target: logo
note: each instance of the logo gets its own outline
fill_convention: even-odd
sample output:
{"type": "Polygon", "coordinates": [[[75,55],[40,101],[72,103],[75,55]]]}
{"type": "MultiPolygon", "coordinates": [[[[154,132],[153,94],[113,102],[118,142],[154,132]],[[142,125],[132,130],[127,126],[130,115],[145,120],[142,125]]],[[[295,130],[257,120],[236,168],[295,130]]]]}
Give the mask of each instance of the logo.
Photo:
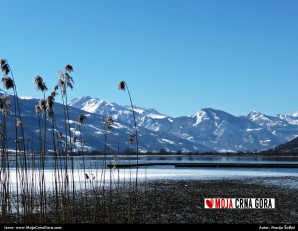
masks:
{"type": "Polygon", "coordinates": [[[275,199],[273,198],[205,198],[204,201],[204,208],[207,209],[275,209],[275,199]]]}

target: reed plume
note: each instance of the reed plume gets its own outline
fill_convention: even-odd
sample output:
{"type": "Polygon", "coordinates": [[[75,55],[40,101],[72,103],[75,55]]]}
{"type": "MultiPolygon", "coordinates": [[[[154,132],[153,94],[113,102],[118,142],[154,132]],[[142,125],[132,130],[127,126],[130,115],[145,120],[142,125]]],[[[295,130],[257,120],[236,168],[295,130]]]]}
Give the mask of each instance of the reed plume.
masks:
{"type": "MultiPolygon", "coordinates": [[[[22,179],[22,197],[25,202],[27,200],[28,184],[23,180],[28,178],[27,177],[27,160],[26,155],[25,144],[24,131],[23,124],[20,124],[20,128],[17,124],[16,125],[17,120],[22,121],[19,102],[16,85],[15,82],[11,67],[5,59],[0,59],[0,65],[3,76],[1,80],[4,89],[8,90],[12,89],[13,90],[14,102],[14,107],[15,129],[15,140],[17,140],[19,136],[18,132],[19,128],[21,129],[21,138],[23,150],[23,156],[21,157],[21,161],[23,161],[25,171],[22,171],[22,176],[19,177],[22,179]],[[8,76],[9,73],[11,77],[8,76]],[[27,187],[27,189],[24,188],[27,187]]],[[[19,169],[18,149],[20,147],[15,142],[15,159],[16,157],[15,163],[17,171],[16,172],[16,185],[20,184],[19,183],[17,173],[19,169]]],[[[26,214],[25,208],[23,208],[23,218],[25,218],[26,214]]],[[[17,186],[17,202],[19,201],[19,197],[18,188],[17,186]]],[[[19,207],[17,210],[17,217],[19,218],[20,213],[19,212],[19,207]]],[[[8,114],[7,112],[3,112],[6,113],[5,119],[8,114]]],[[[21,174],[20,171],[19,174],[21,174]]]]}
{"type": "Polygon", "coordinates": [[[79,122],[77,123],[81,125],[85,122],[86,116],[84,115],[80,115],[77,122],[79,122]]]}
{"type": "Polygon", "coordinates": [[[9,114],[10,110],[11,103],[10,101],[10,97],[9,95],[5,95],[2,97],[0,97],[0,110],[6,117],[9,114]]]}
{"type": "Polygon", "coordinates": [[[118,89],[121,90],[125,91],[125,87],[126,83],[125,81],[121,81],[118,85],[118,89]]]}
{"type": "MultiPolygon", "coordinates": [[[[74,71],[72,65],[68,64],[65,66],[65,70],[64,72],[60,71],[58,71],[58,75],[59,79],[57,84],[54,89],[54,91],[57,91],[59,87],[61,91],[63,105],[64,111],[65,123],[66,141],[66,154],[67,156],[67,152],[68,148],[67,149],[68,144],[67,137],[67,132],[68,134],[70,142],[72,140],[71,137],[70,120],[68,104],[67,88],[73,89],[74,79],[68,74],[74,71]]],[[[71,154],[72,152],[72,147],[70,144],[71,154]]]]}
{"type": "Polygon", "coordinates": [[[48,115],[50,121],[52,125],[52,129],[55,127],[53,127],[54,125],[54,108],[53,108],[55,100],[55,96],[54,96],[52,91],[51,95],[48,96],[46,102],[46,108],[48,115]]]}
{"type": "Polygon", "coordinates": [[[107,131],[111,131],[113,127],[114,121],[113,117],[110,113],[109,116],[106,118],[105,123],[107,131]]]}
{"type": "Polygon", "coordinates": [[[12,78],[8,77],[4,77],[1,79],[3,86],[3,88],[7,90],[12,89],[14,89],[14,82],[12,78]]]}
{"type": "Polygon", "coordinates": [[[35,110],[37,115],[40,115],[41,109],[39,104],[35,106],[35,110]]]}
{"type": "Polygon", "coordinates": [[[9,107],[6,106],[10,106],[10,103],[7,104],[6,99],[9,99],[9,97],[5,96],[1,97],[0,98],[0,110],[3,114],[3,125],[1,120],[1,159],[0,164],[1,162],[0,175],[1,183],[0,187],[1,191],[1,212],[3,221],[7,221],[9,218],[9,178],[10,172],[8,155],[7,134],[6,126],[7,124],[7,119],[6,119],[9,112],[9,107]]]}
{"type": "MultiPolygon", "coordinates": [[[[58,71],[59,80],[57,86],[56,84],[55,89],[60,88],[61,92],[63,105],[64,115],[64,121],[65,131],[66,135],[65,144],[66,168],[65,166],[66,172],[66,176],[67,174],[67,165],[68,159],[67,161],[68,151],[68,144],[69,143],[70,143],[70,154],[74,153],[73,152],[72,141],[72,137],[70,125],[70,119],[68,101],[67,88],[71,89],[72,91],[73,87],[74,81],[72,77],[70,75],[71,72],[73,72],[73,66],[69,64],[68,64],[64,67],[65,71],[58,71]],[[69,141],[70,142],[68,142],[68,138],[69,136],[69,141]]],[[[73,196],[73,206],[75,201],[74,175],[74,168],[73,157],[71,163],[72,176],[72,180],[73,180],[72,184],[73,188],[72,189],[73,193],[72,198],[73,196]]],[[[74,215],[74,207],[72,210],[72,218],[74,215]]]]}
{"type": "Polygon", "coordinates": [[[43,78],[38,75],[34,78],[34,82],[38,91],[44,92],[44,91],[48,90],[46,85],[43,80],[43,78]]]}
{"type": "Polygon", "coordinates": [[[7,60],[3,59],[0,59],[0,61],[1,71],[5,74],[3,75],[8,75],[10,71],[10,67],[8,63],[7,64],[7,60]]]}
{"type": "Polygon", "coordinates": [[[46,151],[47,135],[46,137],[47,129],[47,112],[46,114],[47,108],[47,102],[45,97],[45,93],[48,89],[45,82],[44,82],[42,77],[38,75],[34,78],[33,84],[34,83],[35,84],[37,91],[41,91],[43,93],[43,97],[44,98],[39,101],[39,107],[36,107],[36,110],[39,110],[38,117],[39,121],[40,133],[40,145],[41,143],[40,152],[41,158],[42,174],[42,178],[40,184],[40,191],[41,195],[40,202],[40,206],[41,210],[40,215],[40,222],[44,221],[46,218],[46,196],[45,189],[46,189],[44,172],[45,168],[45,157],[46,151]],[[43,144],[43,148],[42,145],[41,131],[40,120],[40,112],[43,111],[44,121],[44,131],[43,144]],[[43,205],[43,201],[45,201],[44,203],[43,205]]]}
{"type": "Polygon", "coordinates": [[[128,138],[130,144],[132,144],[134,142],[135,136],[134,134],[130,134],[128,138]]]}
{"type": "Polygon", "coordinates": [[[73,67],[69,64],[68,64],[65,66],[65,70],[68,72],[73,72],[73,67]]]}
{"type": "Polygon", "coordinates": [[[125,81],[121,81],[118,85],[119,90],[125,91],[126,89],[127,91],[129,96],[131,107],[132,112],[134,121],[135,134],[136,146],[137,163],[136,176],[136,189],[137,187],[138,170],[139,153],[138,137],[138,133],[136,119],[134,108],[131,95],[127,84],[125,81]]]}

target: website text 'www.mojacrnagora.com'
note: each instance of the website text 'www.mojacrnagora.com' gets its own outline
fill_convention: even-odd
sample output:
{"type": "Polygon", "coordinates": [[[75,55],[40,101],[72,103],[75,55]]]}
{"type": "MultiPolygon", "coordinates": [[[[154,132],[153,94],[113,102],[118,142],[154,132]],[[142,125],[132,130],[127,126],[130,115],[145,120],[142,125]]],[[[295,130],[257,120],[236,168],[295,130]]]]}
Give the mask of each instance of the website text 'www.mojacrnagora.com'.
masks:
{"type": "Polygon", "coordinates": [[[3,226],[4,230],[60,230],[63,228],[59,226],[45,226],[47,225],[41,226],[36,225],[32,226],[33,225],[29,226],[28,225],[24,226],[3,226]]]}
{"type": "Polygon", "coordinates": [[[207,209],[275,209],[275,199],[273,198],[205,198],[204,201],[204,208],[207,209]]]}

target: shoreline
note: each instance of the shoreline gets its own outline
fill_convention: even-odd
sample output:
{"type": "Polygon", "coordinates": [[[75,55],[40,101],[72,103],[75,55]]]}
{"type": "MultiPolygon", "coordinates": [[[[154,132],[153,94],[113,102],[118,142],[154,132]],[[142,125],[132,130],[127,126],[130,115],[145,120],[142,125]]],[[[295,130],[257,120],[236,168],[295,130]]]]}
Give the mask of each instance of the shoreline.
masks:
{"type": "MultiPolygon", "coordinates": [[[[159,205],[171,204],[171,212],[168,216],[168,220],[162,219],[157,219],[155,223],[184,223],[207,224],[293,224],[297,224],[298,220],[298,186],[292,188],[287,186],[284,182],[298,182],[298,177],[252,177],[254,178],[240,179],[204,180],[166,180],[150,181],[152,187],[158,188],[160,193],[165,195],[164,198],[159,198],[159,205]],[[275,198],[276,209],[204,209],[204,198],[275,198]]],[[[163,214],[160,207],[159,213],[163,214]]]]}
{"type": "MultiPolygon", "coordinates": [[[[63,220],[63,212],[69,212],[64,210],[59,211],[55,211],[54,203],[55,199],[53,192],[48,191],[48,207],[47,224],[74,223],[92,223],[90,224],[105,223],[119,224],[130,223],[161,224],[297,224],[298,220],[298,177],[251,177],[249,178],[240,179],[226,178],[209,180],[187,179],[171,179],[139,181],[137,190],[135,190],[135,177],[129,182],[118,182],[113,183],[112,187],[106,187],[104,192],[99,188],[77,190],[75,194],[75,201],[72,200],[72,193],[68,199],[67,208],[71,211],[75,211],[73,220],[63,220]],[[204,209],[204,198],[275,198],[275,209],[204,209]],[[286,183],[294,184],[295,187],[289,187],[286,183]]],[[[38,223],[38,211],[34,215],[30,217],[30,223],[38,223]]]]}

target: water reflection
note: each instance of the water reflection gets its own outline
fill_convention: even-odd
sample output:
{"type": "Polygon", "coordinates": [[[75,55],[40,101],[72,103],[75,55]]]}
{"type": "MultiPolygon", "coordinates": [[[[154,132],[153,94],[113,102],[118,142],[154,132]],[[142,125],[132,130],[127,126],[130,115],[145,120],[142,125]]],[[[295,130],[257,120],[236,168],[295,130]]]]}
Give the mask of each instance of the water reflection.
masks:
{"type": "MultiPolygon", "coordinates": [[[[191,155],[173,155],[169,156],[163,155],[158,155],[154,156],[139,156],[139,164],[146,163],[167,163],[171,164],[188,163],[280,163],[287,163],[298,164],[298,157],[278,156],[271,157],[267,156],[219,156],[191,155]]],[[[136,163],[136,156],[125,156],[123,155],[116,159],[112,156],[107,156],[106,159],[102,156],[79,156],[57,157],[47,156],[44,161],[45,165],[45,169],[56,169],[54,168],[62,169],[66,168],[83,169],[98,169],[109,164],[131,164],[136,163]]],[[[18,168],[38,169],[42,166],[41,159],[36,156],[27,156],[26,164],[22,158],[18,159],[18,168]]],[[[9,157],[10,163],[10,168],[15,168],[17,162],[13,156],[9,157]]],[[[161,168],[161,166],[157,166],[157,168],[161,168]]]]}

